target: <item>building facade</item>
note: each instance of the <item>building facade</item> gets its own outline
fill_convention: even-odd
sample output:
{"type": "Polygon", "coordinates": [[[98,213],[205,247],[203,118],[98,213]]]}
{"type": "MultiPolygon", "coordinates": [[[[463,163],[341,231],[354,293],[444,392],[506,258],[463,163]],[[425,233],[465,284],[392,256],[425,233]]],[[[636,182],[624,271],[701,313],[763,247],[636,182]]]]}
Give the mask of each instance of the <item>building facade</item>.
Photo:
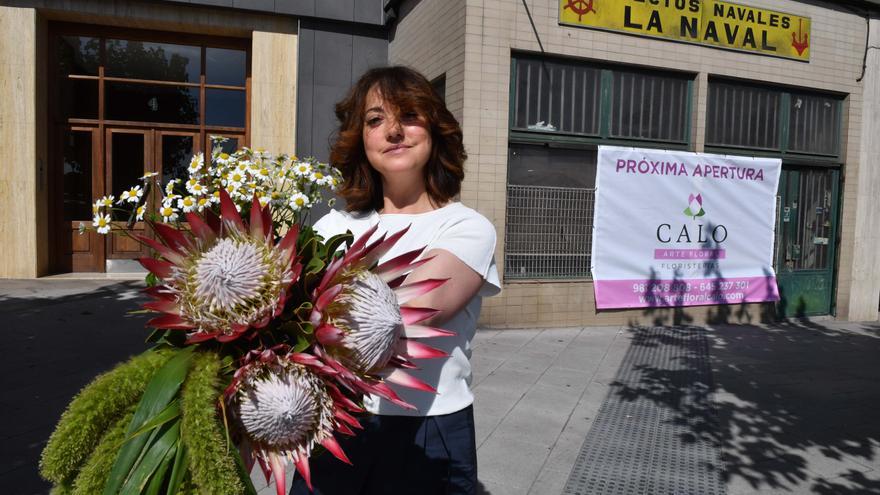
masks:
{"type": "Polygon", "coordinates": [[[71,1],[0,1],[0,62],[6,69],[0,77],[0,133],[2,137],[0,195],[0,241],[8,252],[0,261],[0,276],[26,278],[66,272],[132,271],[142,248],[127,238],[77,234],[80,222],[89,223],[91,201],[103,195],[116,193],[146,172],[160,172],[166,180],[183,172],[193,152],[211,152],[211,135],[227,137],[226,147],[246,146],[327,159],[327,144],[334,127],[333,105],[368,67],[387,64],[387,36],[385,6],[381,0],[337,2],[301,1],[71,1]]]}
{"type": "Polygon", "coordinates": [[[849,320],[877,320],[880,301],[880,262],[876,246],[880,232],[880,159],[876,153],[878,104],[877,6],[871,2],[804,2],[780,0],[665,2],[623,1],[427,1],[403,3],[389,46],[389,60],[419,68],[430,78],[445,77],[447,103],[463,125],[469,157],[462,199],[494,221],[498,236],[496,256],[505,278],[503,295],[484,301],[483,317],[486,323],[503,326],[604,325],[768,320],[783,317],[830,315],[849,320]],[[589,266],[597,145],[606,144],[782,158],[784,171],[779,191],[775,262],[782,298],[780,303],[596,312],[589,266]],[[773,39],[771,25],[790,34],[791,38],[773,39]],[[701,28],[690,22],[704,11],[701,28]],[[716,31],[706,32],[713,13],[716,31]]]}
{"type": "Polygon", "coordinates": [[[468,158],[461,200],[491,219],[497,230],[496,258],[505,285],[501,295],[484,301],[482,324],[500,326],[618,325],[627,323],[752,322],[787,317],[828,315],[847,320],[877,320],[880,301],[880,142],[880,53],[876,48],[880,25],[880,1],[806,2],[790,0],[688,1],[432,0],[246,1],[20,1],[0,1],[0,60],[7,71],[0,77],[0,155],[0,241],[9,251],[0,261],[0,277],[35,277],[57,272],[126,270],[139,252],[135,244],[75,234],[78,222],[90,220],[90,201],[151,170],[170,175],[196,151],[210,151],[209,135],[227,135],[229,146],[244,145],[325,158],[335,119],[331,107],[366,68],[387,63],[411,65],[432,80],[463,127],[468,158]],[[783,300],[779,303],[597,312],[589,270],[597,146],[603,144],[782,158],[783,172],[778,195],[775,265],[783,300]]]}

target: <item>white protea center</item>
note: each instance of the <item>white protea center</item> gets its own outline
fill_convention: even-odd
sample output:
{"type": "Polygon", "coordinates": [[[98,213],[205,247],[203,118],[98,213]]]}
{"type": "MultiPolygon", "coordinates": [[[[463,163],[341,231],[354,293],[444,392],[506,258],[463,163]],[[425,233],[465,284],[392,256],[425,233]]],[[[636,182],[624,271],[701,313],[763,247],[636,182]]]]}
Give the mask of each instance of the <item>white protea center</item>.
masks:
{"type": "Polygon", "coordinates": [[[239,405],[238,416],[251,442],[261,450],[290,453],[309,452],[315,443],[321,442],[333,429],[333,402],[318,377],[300,365],[290,364],[280,370],[259,372],[244,380],[238,393],[239,405]]]}
{"type": "Polygon", "coordinates": [[[259,255],[256,248],[252,243],[237,242],[230,238],[223,238],[210,251],[206,252],[196,264],[195,270],[199,284],[195,291],[195,296],[203,300],[211,310],[229,308],[245,303],[258,295],[264,278],[269,270],[259,255]]]}
{"type": "Polygon", "coordinates": [[[220,239],[201,255],[189,258],[176,270],[174,280],[169,285],[177,294],[181,317],[195,325],[197,332],[220,332],[228,335],[233,332],[232,324],[251,325],[274,312],[282,292],[287,290],[293,280],[293,272],[283,253],[264,239],[254,239],[236,232],[230,236],[220,239]]]}
{"type": "Polygon", "coordinates": [[[383,369],[395,352],[395,344],[403,334],[404,324],[395,293],[381,277],[369,271],[362,270],[355,273],[345,285],[337,300],[343,310],[333,312],[331,320],[334,325],[345,332],[345,347],[351,352],[341,358],[359,372],[371,372],[383,369]]]}

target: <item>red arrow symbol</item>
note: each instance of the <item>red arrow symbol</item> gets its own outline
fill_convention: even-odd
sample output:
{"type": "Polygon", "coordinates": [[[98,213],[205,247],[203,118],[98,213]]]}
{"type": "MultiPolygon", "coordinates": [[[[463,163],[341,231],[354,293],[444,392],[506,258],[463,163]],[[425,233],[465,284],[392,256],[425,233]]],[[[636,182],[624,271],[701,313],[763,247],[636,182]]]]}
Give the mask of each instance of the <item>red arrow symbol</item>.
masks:
{"type": "Polygon", "coordinates": [[[809,46],[808,34],[802,32],[802,24],[803,20],[801,18],[799,21],[799,28],[797,33],[792,32],[792,45],[797,51],[799,56],[803,54],[803,53],[809,46]]]}

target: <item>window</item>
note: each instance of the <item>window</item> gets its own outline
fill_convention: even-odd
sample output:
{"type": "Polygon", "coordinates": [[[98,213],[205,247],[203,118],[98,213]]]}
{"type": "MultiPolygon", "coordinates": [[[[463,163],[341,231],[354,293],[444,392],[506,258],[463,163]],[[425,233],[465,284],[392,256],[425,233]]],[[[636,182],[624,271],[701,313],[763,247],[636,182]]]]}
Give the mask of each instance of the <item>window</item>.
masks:
{"type": "Polygon", "coordinates": [[[208,46],[212,41],[177,42],[125,39],[116,31],[100,31],[98,35],[86,36],[65,33],[57,36],[56,55],[59,81],[55,117],[60,123],[95,124],[101,121],[129,125],[133,123],[200,131],[205,141],[210,134],[234,133],[244,137],[247,125],[247,91],[248,57],[246,46],[238,40],[217,39],[223,47],[208,46]],[[104,101],[103,114],[99,114],[100,101],[104,101]]]}
{"type": "Polygon", "coordinates": [[[591,243],[593,198],[596,170],[596,149],[560,149],[539,145],[510,144],[506,231],[505,238],[505,277],[509,279],[558,278],[589,278],[591,243]]]}
{"type": "Polygon", "coordinates": [[[719,81],[710,81],[707,107],[706,144],[711,147],[732,148],[744,148],[789,154],[839,156],[841,98],[834,96],[792,91],[737,82],[719,81]]]}
{"type": "Polygon", "coordinates": [[[690,76],[602,66],[583,62],[526,56],[515,56],[513,60],[511,92],[511,132],[541,132],[574,137],[590,137],[604,139],[656,141],[671,144],[686,144],[689,138],[690,76]]]}
{"type": "Polygon", "coordinates": [[[671,142],[683,142],[687,140],[688,106],[688,80],[648,74],[641,72],[613,71],[612,76],[610,103],[610,136],[618,138],[655,140],[671,142]]]}
{"type": "Polygon", "coordinates": [[[514,117],[511,128],[521,130],[560,132],[581,135],[599,135],[601,71],[590,66],[536,59],[524,58],[515,60],[514,81],[514,117]]]}
{"type": "Polygon", "coordinates": [[[579,61],[521,56],[513,57],[511,76],[511,103],[505,246],[505,279],[582,279],[590,277],[591,242],[597,154],[597,145],[603,142],[647,146],[686,147],[689,139],[691,80],[690,76],[597,65],[579,61]]]}

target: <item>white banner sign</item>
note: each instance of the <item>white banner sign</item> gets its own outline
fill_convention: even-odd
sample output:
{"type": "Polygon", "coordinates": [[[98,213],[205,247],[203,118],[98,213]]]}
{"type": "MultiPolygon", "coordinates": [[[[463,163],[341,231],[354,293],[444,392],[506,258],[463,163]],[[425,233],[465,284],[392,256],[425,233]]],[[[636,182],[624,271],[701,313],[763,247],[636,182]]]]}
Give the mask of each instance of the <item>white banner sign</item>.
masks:
{"type": "Polygon", "coordinates": [[[781,166],[780,159],[751,158],[685,152],[599,146],[591,265],[597,308],[666,307],[776,301],[779,296],[772,263],[777,190],[781,166]]]}

